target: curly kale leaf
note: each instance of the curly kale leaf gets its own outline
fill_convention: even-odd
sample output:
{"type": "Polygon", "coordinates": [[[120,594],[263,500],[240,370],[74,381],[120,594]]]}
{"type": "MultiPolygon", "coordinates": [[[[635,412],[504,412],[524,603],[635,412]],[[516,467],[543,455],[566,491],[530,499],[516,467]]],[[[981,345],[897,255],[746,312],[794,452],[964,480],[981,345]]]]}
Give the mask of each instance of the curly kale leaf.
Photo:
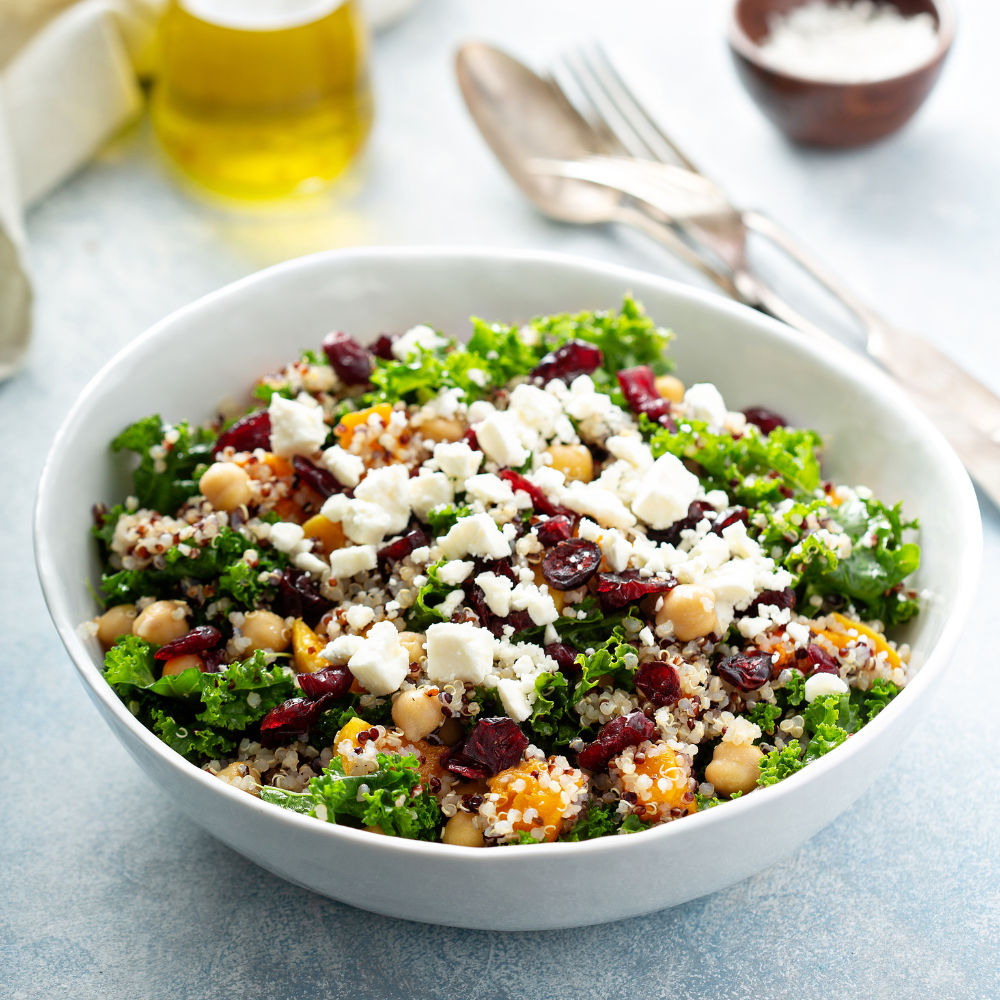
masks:
{"type": "Polygon", "coordinates": [[[638,659],[635,648],[626,641],[623,626],[616,626],[612,631],[611,637],[591,654],[578,657],[578,661],[583,660],[581,674],[573,693],[570,703],[574,705],[583,697],[598,686],[600,678],[607,676],[613,677],[613,685],[630,691],[634,689],[634,675],[638,666],[638,659]]]}
{"type": "Polygon", "coordinates": [[[749,715],[749,721],[759,726],[762,732],[767,735],[773,735],[777,721],[782,716],[782,710],[780,706],[761,701],[755,704],[749,715]]]}
{"type": "Polygon", "coordinates": [[[797,740],[792,739],[782,750],[775,750],[765,756],[759,763],[760,774],[757,782],[758,786],[763,787],[775,784],[801,769],[806,763],[800,759],[801,753],[801,748],[797,740]]]}
{"type": "Polygon", "coordinates": [[[803,712],[804,728],[812,734],[803,759],[804,763],[808,763],[824,755],[844,742],[850,733],[855,732],[861,725],[857,705],[853,703],[849,695],[832,694],[816,698],[803,712]]]}
{"type": "Polygon", "coordinates": [[[191,555],[185,556],[177,546],[164,553],[163,569],[125,570],[102,575],[101,589],[109,605],[132,603],[144,596],[161,599],[184,595],[178,593],[178,584],[187,578],[200,581],[215,580],[219,596],[228,595],[247,608],[274,597],[275,589],[269,580],[261,583],[260,574],[283,569],[288,563],[288,556],[272,548],[263,548],[225,526],[207,547],[191,549],[191,555]],[[242,557],[251,548],[257,554],[257,565],[251,568],[242,557]]]}
{"type": "Polygon", "coordinates": [[[201,699],[204,710],[195,717],[201,722],[231,730],[242,730],[259,720],[271,710],[295,695],[296,690],[290,677],[281,666],[268,667],[264,654],[259,650],[246,662],[232,664],[221,673],[206,673],[201,675],[201,699]]]}
{"type": "Polygon", "coordinates": [[[154,647],[145,640],[133,635],[126,635],[118,640],[105,654],[104,677],[113,686],[125,685],[142,689],[148,689],[155,683],[154,670],[154,647]]]}
{"type": "Polygon", "coordinates": [[[869,722],[879,714],[899,692],[898,686],[892,682],[880,678],[874,681],[871,688],[866,692],[852,692],[852,698],[856,693],[858,697],[860,714],[863,718],[863,724],[869,722]]]}
{"type": "MultiPolygon", "coordinates": [[[[626,610],[617,611],[606,614],[602,611],[598,602],[593,596],[588,596],[580,603],[574,606],[576,612],[584,611],[584,618],[580,619],[575,612],[572,616],[561,616],[553,624],[562,642],[573,646],[582,653],[589,648],[596,648],[606,641],[609,631],[621,623],[626,614],[626,610]]],[[[545,626],[527,628],[518,634],[518,640],[542,645],[545,626]]]]}
{"type": "Polygon", "coordinates": [[[812,430],[780,427],[765,436],[752,424],[738,440],[724,432],[717,434],[709,431],[706,422],[694,420],[686,421],[674,432],[653,423],[644,417],[640,420],[641,430],[647,436],[654,458],[668,453],[697,462],[704,470],[707,489],[723,489],[737,502],[753,508],[766,501],[778,503],[789,493],[809,497],[820,483],[820,468],[817,453],[822,443],[820,436],[812,430]]]}
{"type": "Polygon", "coordinates": [[[196,763],[205,758],[218,758],[229,754],[237,746],[237,741],[211,727],[202,727],[179,723],[175,717],[157,708],[152,708],[150,714],[152,726],[155,733],[174,750],[189,760],[196,763]]]}
{"type": "Polygon", "coordinates": [[[405,361],[377,359],[371,378],[375,390],[364,397],[365,404],[392,403],[403,400],[409,403],[425,404],[437,396],[442,388],[457,388],[463,391],[465,400],[471,401],[483,395],[484,386],[491,382],[488,363],[476,353],[460,346],[450,350],[430,350],[419,347],[419,355],[411,360],[405,361]]]}
{"type": "Polygon", "coordinates": [[[413,755],[400,756],[379,753],[377,757],[378,770],[370,775],[346,776],[339,756],[335,756],[322,774],[311,779],[305,792],[297,793],[266,787],[261,789],[261,796],[265,801],[335,823],[346,823],[353,826],[378,826],[385,834],[409,839],[436,840],[443,821],[443,816],[435,798],[422,789],[418,761],[413,755]]]}
{"type": "Polygon", "coordinates": [[[423,632],[429,625],[447,620],[446,616],[436,609],[455,588],[442,582],[438,574],[440,569],[447,560],[442,559],[428,568],[426,574],[428,582],[419,589],[417,597],[407,616],[407,628],[412,631],[423,632]]]}
{"type": "Polygon", "coordinates": [[[608,835],[616,832],[618,825],[617,803],[591,803],[584,814],[565,835],[559,838],[564,841],[577,842],[608,835]]]}
{"type": "Polygon", "coordinates": [[[211,445],[215,438],[211,432],[201,428],[191,429],[186,422],[171,426],[163,422],[159,415],[153,415],[133,423],[112,441],[111,448],[115,453],[124,450],[133,451],[140,456],[139,466],[133,471],[134,492],[141,507],[172,515],[189,497],[199,494],[198,485],[194,475],[198,466],[211,461],[211,445]],[[170,431],[177,431],[178,437],[174,443],[165,439],[170,431]],[[151,454],[151,449],[162,449],[158,457],[151,454]]]}
{"type": "Polygon", "coordinates": [[[789,679],[785,687],[780,690],[784,691],[786,704],[793,707],[801,705],[805,698],[805,677],[804,673],[796,668],[790,668],[790,674],[789,679]]]}
{"type": "Polygon", "coordinates": [[[461,518],[472,515],[471,507],[461,505],[449,505],[439,506],[428,511],[426,519],[435,536],[446,534],[457,522],[461,518]]]}

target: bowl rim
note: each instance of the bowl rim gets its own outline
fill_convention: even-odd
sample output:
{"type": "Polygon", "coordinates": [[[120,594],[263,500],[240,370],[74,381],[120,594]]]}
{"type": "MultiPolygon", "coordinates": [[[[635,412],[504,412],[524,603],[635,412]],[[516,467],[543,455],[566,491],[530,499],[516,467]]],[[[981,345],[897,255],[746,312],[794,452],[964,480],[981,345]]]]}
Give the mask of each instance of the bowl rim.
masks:
{"type": "MultiPolygon", "coordinates": [[[[469,859],[474,851],[482,864],[500,865],[525,860],[519,852],[497,851],[392,837],[374,838],[364,830],[328,823],[281,808],[231,787],[180,756],[135,718],[97,668],[65,606],[63,595],[72,586],[60,577],[58,553],[44,528],[49,520],[58,516],[59,502],[52,487],[59,458],[79,416],[102,389],[104,381],[124,360],[141,354],[167,333],[175,322],[194,316],[205,307],[243,294],[245,290],[288,272],[367,260],[375,264],[384,259],[500,262],[540,266],[557,266],[621,279],[626,287],[637,282],[658,285],[663,291],[715,312],[747,319],[856,384],[863,377],[872,391],[890,399],[935,447],[940,461],[963,497],[955,518],[968,542],[958,553],[961,563],[953,611],[919,670],[901,693],[874,719],[834,751],[777,784],[725,804],[725,810],[711,809],[687,816],[683,824],[663,823],[642,832],[640,843],[651,844],[653,838],[668,838],[714,826],[771,806],[806,785],[844,767],[887,729],[944,671],[971,610],[979,578],[982,550],[982,530],[978,501],[968,474],[944,437],[880,368],[840,344],[821,344],[778,321],[710,291],[644,271],[587,258],[547,251],[455,245],[433,246],[379,246],[329,250],[289,260],[248,275],[173,311],[123,347],[91,378],[63,420],[48,453],[38,483],[33,531],[36,566],[47,608],[76,669],[90,693],[122,726],[179,778],[199,782],[208,793],[229,797],[230,804],[333,840],[342,838],[380,849],[438,859],[469,859]]],[[[634,838],[617,836],[577,842],[542,843],[529,853],[532,858],[587,857],[624,849],[634,838]]]]}
{"type": "MultiPolygon", "coordinates": [[[[761,46],[748,35],[740,22],[738,11],[744,0],[732,0],[727,21],[727,40],[734,53],[781,81],[809,85],[818,89],[839,90],[862,87],[869,88],[894,83],[924,74],[943,60],[948,53],[954,40],[957,18],[951,0],[928,0],[934,7],[938,18],[937,45],[933,54],[924,62],[908,72],[878,80],[857,82],[843,82],[823,80],[791,74],[774,66],[761,56],[761,46]]],[[[796,7],[809,1],[802,0],[796,7]]]]}

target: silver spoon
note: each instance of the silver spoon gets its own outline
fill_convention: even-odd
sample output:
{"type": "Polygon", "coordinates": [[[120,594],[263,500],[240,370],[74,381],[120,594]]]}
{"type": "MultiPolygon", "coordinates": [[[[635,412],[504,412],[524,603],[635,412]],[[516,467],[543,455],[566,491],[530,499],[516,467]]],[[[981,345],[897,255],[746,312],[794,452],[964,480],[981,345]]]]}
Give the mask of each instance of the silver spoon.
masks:
{"type": "Polygon", "coordinates": [[[571,160],[606,153],[606,148],[590,124],[570,105],[561,91],[516,60],[485,44],[473,42],[463,46],[456,57],[456,72],[465,101],[481,133],[511,177],[542,213],[558,221],[580,224],[621,223],[643,231],[715,282],[728,295],[743,301],[730,276],[714,268],[667,225],[653,219],[619,191],[572,178],[540,175],[529,168],[531,160],[571,160]]]}

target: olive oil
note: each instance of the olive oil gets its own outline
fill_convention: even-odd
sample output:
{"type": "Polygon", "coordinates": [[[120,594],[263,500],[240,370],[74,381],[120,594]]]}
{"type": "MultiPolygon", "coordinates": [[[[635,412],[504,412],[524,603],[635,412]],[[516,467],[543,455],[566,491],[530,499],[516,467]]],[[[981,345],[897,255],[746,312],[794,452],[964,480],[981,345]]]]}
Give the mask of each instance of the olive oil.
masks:
{"type": "Polygon", "coordinates": [[[365,140],[371,125],[372,105],[368,75],[366,34],[353,0],[171,0],[160,24],[156,73],[151,100],[151,115],[159,140],[175,164],[194,181],[218,193],[237,198],[266,198],[313,193],[323,188],[345,168],[365,140]]]}

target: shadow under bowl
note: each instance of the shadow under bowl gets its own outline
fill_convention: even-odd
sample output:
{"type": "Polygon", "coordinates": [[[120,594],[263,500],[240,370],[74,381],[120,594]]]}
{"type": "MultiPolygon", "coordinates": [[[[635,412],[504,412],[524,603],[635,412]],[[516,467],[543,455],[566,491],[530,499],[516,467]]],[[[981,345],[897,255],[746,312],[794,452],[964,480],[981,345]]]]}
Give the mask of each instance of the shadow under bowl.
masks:
{"type": "Polygon", "coordinates": [[[762,112],[791,139],[803,144],[832,148],[845,148],[863,145],[884,138],[904,125],[920,107],[935,84],[954,37],[955,19],[947,0],[889,0],[906,17],[928,12],[936,22],[938,43],[932,58],[909,73],[882,80],[860,83],[827,82],[790,75],[768,65],[761,53],[761,45],[769,31],[771,20],[802,4],[803,0],[735,0],[728,27],[729,44],[740,79],[762,112]]]}

